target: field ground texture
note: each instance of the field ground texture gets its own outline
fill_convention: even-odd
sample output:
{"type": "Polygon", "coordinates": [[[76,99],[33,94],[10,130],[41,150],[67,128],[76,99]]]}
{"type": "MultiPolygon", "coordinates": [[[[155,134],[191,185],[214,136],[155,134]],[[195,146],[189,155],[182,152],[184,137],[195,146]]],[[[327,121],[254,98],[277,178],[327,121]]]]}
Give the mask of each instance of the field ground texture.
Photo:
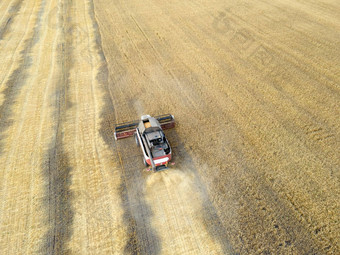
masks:
{"type": "Polygon", "coordinates": [[[158,0],[132,1],[114,0],[9,0],[0,2],[0,254],[339,254],[340,226],[339,146],[340,130],[340,2],[336,0],[317,1],[269,0],[239,1],[206,0],[172,1],[158,0]],[[131,138],[116,142],[113,137],[113,128],[116,123],[137,119],[143,114],[157,115],[167,113],[174,114],[177,127],[166,132],[173,149],[175,165],[169,170],[153,174],[144,169],[140,150],[131,138]]]}

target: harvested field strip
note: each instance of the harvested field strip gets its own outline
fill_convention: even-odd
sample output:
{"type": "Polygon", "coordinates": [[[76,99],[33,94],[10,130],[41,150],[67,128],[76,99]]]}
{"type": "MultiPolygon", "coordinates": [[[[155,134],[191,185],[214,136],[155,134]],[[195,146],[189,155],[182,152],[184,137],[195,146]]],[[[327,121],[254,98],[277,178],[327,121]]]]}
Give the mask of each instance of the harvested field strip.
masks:
{"type": "Polygon", "coordinates": [[[44,161],[42,166],[45,180],[45,193],[44,204],[46,216],[45,219],[48,229],[44,234],[43,243],[39,244],[41,253],[56,254],[62,254],[67,253],[69,249],[66,245],[70,238],[72,231],[71,227],[73,222],[74,214],[71,206],[73,199],[73,193],[70,188],[71,184],[71,171],[73,170],[63,142],[65,136],[63,133],[65,126],[66,110],[70,107],[70,102],[67,97],[69,86],[69,73],[72,63],[70,60],[72,57],[72,40],[69,35],[71,23],[65,21],[70,18],[70,9],[72,5],[65,2],[59,1],[56,7],[59,11],[55,13],[56,26],[52,29],[57,33],[56,56],[57,62],[55,78],[55,85],[53,93],[50,97],[52,109],[50,116],[53,124],[52,129],[52,134],[50,142],[44,156],[44,161]]]}
{"type": "Polygon", "coordinates": [[[112,158],[111,143],[106,144],[99,132],[108,132],[111,137],[106,139],[112,139],[112,122],[107,122],[108,117],[106,114],[112,114],[103,108],[104,103],[109,104],[104,107],[113,107],[107,101],[107,77],[105,78],[105,63],[100,48],[100,39],[95,20],[92,3],[88,1],[84,3],[74,2],[74,9],[78,11],[72,17],[72,42],[74,46],[72,52],[73,57],[72,67],[69,74],[69,78],[67,98],[70,102],[70,106],[67,110],[64,126],[65,132],[64,146],[69,158],[69,163],[72,168],[72,183],[70,187],[74,201],[73,206],[74,215],[72,228],[72,234],[68,246],[71,252],[95,253],[99,248],[106,253],[122,253],[127,241],[127,226],[123,221],[123,209],[120,196],[121,174],[117,166],[119,162],[112,158]],[[106,115],[102,115],[102,110],[106,115]],[[81,26],[77,24],[85,24],[81,26]]]}
{"type": "Polygon", "coordinates": [[[4,36],[9,29],[13,22],[15,17],[20,10],[22,2],[23,2],[22,0],[18,0],[12,5],[11,5],[10,9],[5,12],[10,14],[8,16],[4,16],[0,21],[0,40],[2,40],[4,36]]]}
{"type": "Polygon", "coordinates": [[[44,218],[43,211],[41,210],[44,193],[42,187],[44,180],[41,171],[41,155],[44,148],[39,146],[45,143],[50,135],[49,127],[42,124],[49,121],[48,106],[46,101],[52,83],[41,86],[46,79],[38,75],[39,72],[45,72],[53,60],[53,56],[45,54],[42,60],[42,51],[53,53],[53,45],[47,44],[44,50],[37,46],[40,40],[46,42],[49,34],[52,39],[56,38],[54,33],[48,34],[47,27],[41,27],[42,22],[46,17],[46,9],[51,6],[42,2],[37,4],[33,11],[35,18],[35,27],[29,39],[25,40],[25,50],[21,52],[22,58],[19,68],[12,73],[11,78],[6,84],[7,93],[2,108],[2,118],[11,120],[10,124],[2,130],[4,135],[2,155],[4,170],[1,174],[6,174],[0,179],[5,182],[1,189],[2,198],[8,202],[1,203],[6,214],[1,214],[1,226],[6,226],[2,229],[1,248],[6,253],[21,253],[24,246],[25,253],[36,253],[40,248],[40,239],[46,228],[42,223],[44,218]],[[20,184],[20,189],[16,190],[12,187],[17,180],[20,184]],[[21,233],[10,239],[13,233],[21,233]]]}
{"type": "Polygon", "coordinates": [[[2,59],[1,66],[3,71],[0,75],[0,90],[1,94],[0,99],[0,105],[2,105],[4,100],[4,91],[7,87],[6,85],[14,71],[18,69],[20,64],[23,63],[25,48],[27,52],[27,41],[32,37],[33,28],[28,28],[34,23],[36,18],[34,14],[38,7],[39,2],[33,1],[27,1],[24,11],[30,10],[31,11],[29,15],[20,15],[18,19],[14,23],[15,27],[12,28],[18,30],[18,26],[22,26],[22,22],[26,25],[25,29],[21,32],[14,35],[10,32],[8,40],[0,40],[0,45],[3,50],[0,53],[2,59]]]}

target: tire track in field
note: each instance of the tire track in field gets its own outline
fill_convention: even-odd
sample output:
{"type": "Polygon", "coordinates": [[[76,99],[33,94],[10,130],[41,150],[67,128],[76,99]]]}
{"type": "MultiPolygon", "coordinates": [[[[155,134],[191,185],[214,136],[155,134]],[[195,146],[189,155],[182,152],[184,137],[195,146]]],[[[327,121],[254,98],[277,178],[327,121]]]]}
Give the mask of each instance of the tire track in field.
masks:
{"type": "Polygon", "coordinates": [[[63,139],[64,138],[63,127],[66,111],[71,105],[67,97],[67,92],[69,84],[69,72],[72,67],[72,63],[71,59],[72,53],[72,36],[70,35],[71,23],[70,11],[73,0],[59,1],[59,16],[58,20],[59,24],[58,29],[61,37],[57,55],[59,62],[61,71],[54,96],[52,99],[55,109],[55,111],[52,117],[54,120],[54,134],[48,150],[45,155],[45,159],[42,167],[46,181],[45,189],[47,194],[45,200],[47,218],[47,222],[49,229],[43,238],[44,243],[40,253],[47,254],[68,254],[69,252],[66,247],[67,242],[71,236],[71,226],[73,222],[73,213],[71,205],[73,195],[70,189],[71,181],[71,173],[72,169],[69,165],[68,157],[64,150],[63,139]]]}
{"type": "Polygon", "coordinates": [[[10,7],[9,12],[9,14],[6,18],[5,16],[5,20],[0,26],[0,42],[6,34],[10,28],[15,18],[20,10],[22,6],[23,0],[18,0],[10,7]]]}
{"type": "MultiPolygon", "coordinates": [[[[123,217],[124,222],[126,225],[128,239],[123,250],[127,254],[159,254],[160,250],[159,239],[151,226],[150,219],[152,213],[142,194],[143,183],[140,183],[140,171],[139,167],[133,166],[125,166],[121,161],[121,166],[123,171],[121,184],[119,188],[124,212],[123,217]]],[[[118,162],[120,158],[118,145],[113,137],[113,132],[106,132],[113,129],[116,119],[114,103],[115,94],[112,90],[114,87],[109,86],[109,81],[113,81],[110,78],[106,59],[102,45],[102,40],[101,35],[95,15],[95,7],[92,1],[89,1],[91,9],[90,15],[92,20],[93,26],[96,32],[96,41],[98,49],[98,52],[102,59],[102,65],[99,70],[97,77],[97,81],[101,84],[105,93],[104,97],[105,105],[101,114],[103,120],[101,123],[100,133],[103,139],[112,150],[118,162]]],[[[118,48],[114,46],[113,41],[111,45],[118,53],[118,48]]],[[[112,79],[119,82],[120,77],[112,79]]]]}

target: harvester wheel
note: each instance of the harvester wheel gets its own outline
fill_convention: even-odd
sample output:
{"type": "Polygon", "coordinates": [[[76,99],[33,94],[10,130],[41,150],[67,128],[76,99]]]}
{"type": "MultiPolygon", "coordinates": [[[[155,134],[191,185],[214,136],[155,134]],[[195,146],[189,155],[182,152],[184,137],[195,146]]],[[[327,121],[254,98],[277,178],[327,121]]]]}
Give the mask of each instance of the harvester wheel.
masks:
{"type": "Polygon", "coordinates": [[[143,158],[143,162],[145,166],[149,166],[145,159],[146,158],[143,158]]]}

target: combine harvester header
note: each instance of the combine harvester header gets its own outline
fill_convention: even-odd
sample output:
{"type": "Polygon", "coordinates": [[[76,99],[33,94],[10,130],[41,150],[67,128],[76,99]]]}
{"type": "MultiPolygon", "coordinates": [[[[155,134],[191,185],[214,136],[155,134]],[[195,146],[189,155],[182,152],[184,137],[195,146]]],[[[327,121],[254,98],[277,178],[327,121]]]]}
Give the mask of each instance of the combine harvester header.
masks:
{"type": "Polygon", "coordinates": [[[174,116],[170,114],[167,114],[154,117],[152,117],[149,115],[145,115],[141,116],[141,120],[132,121],[119,124],[115,126],[114,138],[117,140],[130,137],[135,135],[135,140],[137,145],[141,147],[144,156],[143,160],[145,165],[147,166],[151,165],[153,171],[159,171],[167,168],[168,164],[171,159],[171,148],[169,143],[165,136],[163,130],[169,129],[174,127],[175,123],[174,116]]]}
{"type": "MultiPolygon", "coordinates": [[[[126,122],[118,124],[115,126],[114,138],[117,140],[130,137],[134,135],[139,124],[141,120],[136,120],[134,121],[126,122]]],[[[166,115],[161,115],[154,117],[150,117],[157,120],[163,130],[169,129],[175,127],[175,123],[174,116],[170,114],[164,114],[166,115]]],[[[148,115],[144,115],[141,117],[146,116],[150,116],[148,115]]]]}

